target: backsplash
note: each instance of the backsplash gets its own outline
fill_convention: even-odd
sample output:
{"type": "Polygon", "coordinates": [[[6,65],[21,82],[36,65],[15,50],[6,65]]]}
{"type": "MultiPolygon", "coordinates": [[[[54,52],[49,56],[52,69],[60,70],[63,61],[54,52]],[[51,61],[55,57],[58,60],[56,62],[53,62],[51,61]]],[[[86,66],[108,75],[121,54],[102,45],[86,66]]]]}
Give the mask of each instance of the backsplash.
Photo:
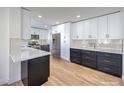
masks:
{"type": "MultiPolygon", "coordinates": [[[[47,40],[39,40],[38,42],[40,43],[38,44],[45,45],[49,44],[49,41],[47,40]]],[[[30,40],[21,40],[21,45],[23,46],[27,46],[29,41],[30,40]]]]}
{"type": "Polygon", "coordinates": [[[124,50],[122,49],[123,47],[123,43],[121,39],[105,39],[101,40],[97,40],[96,47],[96,48],[101,49],[110,49],[115,50],[113,49],[118,50],[124,50]]]}
{"type": "Polygon", "coordinates": [[[98,49],[105,49],[109,50],[107,49],[112,50],[118,50],[122,51],[123,49],[122,50],[123,45],[123,41],[120,39],[98,39],[100,40],[94,39],[95,40],[91,39],[93,40],[86,39],[84,40],[73,40],[71,43],[71,47],[84,48],[88,48],[95,49],[93,48],[98,49]]]}

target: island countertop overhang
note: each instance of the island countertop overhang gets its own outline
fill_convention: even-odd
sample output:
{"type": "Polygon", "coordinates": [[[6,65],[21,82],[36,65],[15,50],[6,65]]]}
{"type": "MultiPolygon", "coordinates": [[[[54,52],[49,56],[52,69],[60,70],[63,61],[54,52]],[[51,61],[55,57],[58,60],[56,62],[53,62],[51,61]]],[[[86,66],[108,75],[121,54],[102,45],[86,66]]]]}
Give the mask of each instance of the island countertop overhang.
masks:
{"type": "Polygon", "coordinates": [[[14,63],[19,62],[20,62],[32,59],[45,56],[50,55],[50,52],[48,52],[41,50],[28,47],[23,47],[22,49],[21,47],[21,52],[19,53],[14,52],[10,54],[10,57],[14,63]]]}

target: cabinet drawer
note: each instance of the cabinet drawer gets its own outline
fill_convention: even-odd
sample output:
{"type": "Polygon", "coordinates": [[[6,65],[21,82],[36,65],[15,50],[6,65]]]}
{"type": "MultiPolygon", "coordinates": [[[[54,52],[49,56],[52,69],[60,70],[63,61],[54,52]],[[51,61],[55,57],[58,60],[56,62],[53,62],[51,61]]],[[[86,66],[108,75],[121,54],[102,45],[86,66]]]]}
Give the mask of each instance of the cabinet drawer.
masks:
{"type": "Polygon", "coordinates": [[[98,64],[97,67],[99,68],[97,69],[107,73],[118,76],[120,77],[122,72],[121,73],[121,68],[110,65],[104,64],[98,64]]]}
{"type": "Polygon", "coordinates": [[[83,59],[82,61],[82,65],[87,66],[92,68],[96,68],[96,61],[91,60],[87,59],[83,59]]]}
{"type": "Polygon", "coordinates": [[[109,53],[97,52],[97,55],[100,56],[110,58],[114,59],[112,58],[117,59],[122,59],[122,55],[120,54],[109,53]]]}
{"type": "Polygon", "coordinates": [[[79,64],[81,64],[81,58],[79,57],[73,57],[71,56],[70,58],[71,62],[79,64]]]}
{"type": "Polygon", "coordinates": [[[88,58],[89,56],[90,59],[94,59],[95,58],[96,60],[96,52],[92,51],[82,51],[82,57],[84,58],[88,58]]]}
{"type": "Polygon", "coordinates": [[[97,62],[100,64],[107,64],[119,67],[123,66],[122,65],[122,59],[117,58],[116,60],[116,58],[112,58],[100,56],[97,57],[97,62]]]}
{"type": "Polygon", "coordinates": [[[76,49],[70,48],[70,51],[75,52],[80,52],[80,49],[76,49]]]}
{"type": "Polygon", "coordinates": [[[82,50],[82,53],[88,55],[96,55],[96,52],[94,51],[82,50]]]}
{"type": "Polygon", "coordinates": [[[70,49],[70,56],[79,57],[81,57],[81,51],[77,49],[70,49]]]}

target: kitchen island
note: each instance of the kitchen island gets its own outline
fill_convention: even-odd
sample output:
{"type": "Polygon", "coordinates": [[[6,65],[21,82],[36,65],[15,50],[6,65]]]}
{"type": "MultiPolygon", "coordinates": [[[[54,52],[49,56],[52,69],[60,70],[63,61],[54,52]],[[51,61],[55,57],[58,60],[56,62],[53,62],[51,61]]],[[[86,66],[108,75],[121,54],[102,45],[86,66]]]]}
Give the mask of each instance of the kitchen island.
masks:
{"type": "Polygon", "coordinates": [[[12,57],[13,62],[21,62],[21,79],[24,85],[27,86],[37,86],[41,85],[47,81],[49,76],[50,70],[49,64],[50,60],[50,53],[45,51],[40,50],[27,47],[25,47],[21,49],[21,53],[19,57],[19,54],[11,54],[11,59],[12,57]]]}

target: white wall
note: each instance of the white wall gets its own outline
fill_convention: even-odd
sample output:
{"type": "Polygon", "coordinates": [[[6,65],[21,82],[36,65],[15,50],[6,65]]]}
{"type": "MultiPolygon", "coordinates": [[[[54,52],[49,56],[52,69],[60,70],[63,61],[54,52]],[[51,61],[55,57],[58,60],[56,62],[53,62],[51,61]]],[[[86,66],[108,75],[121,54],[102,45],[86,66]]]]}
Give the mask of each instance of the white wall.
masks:
{"type": "Polygon", "coordinates": [[[0,8],[0,45],[1,43],[0,48],[0,85],[7,83],[9,79],[9,8],[0,8]]]}
{"type": "MultiPolygon", "coordinates": [[[[16,54],[20,54],[20,58],[21,56],[21,47],[20,49],[21,45],[21,8],[17,7],[19,8],[15,7],[9,8],[10,9],[9,13],[10,13],[9,19],[10,17],[9,22],[10,26],[9,24],[9,29],[10,35],[9,33],[10,37],[10,54],[14,53],[16,54]]],[[[21,67],[20,63],[22,62],[15,63],[14,64],[12,60],[10,57],[9,68],[9,82],[7,83],[11,84],[9,83],[13,83],[21,79],[21,67]]]]}
{"type": "Polygon", "coordinates": [[[17,7],[19,8],[15,7],[11,7],[10,9],[9,7],[9,24],[10,22],[9,26],[10,34],[10,38],[21,38],[21,8],[17,7]]]}

